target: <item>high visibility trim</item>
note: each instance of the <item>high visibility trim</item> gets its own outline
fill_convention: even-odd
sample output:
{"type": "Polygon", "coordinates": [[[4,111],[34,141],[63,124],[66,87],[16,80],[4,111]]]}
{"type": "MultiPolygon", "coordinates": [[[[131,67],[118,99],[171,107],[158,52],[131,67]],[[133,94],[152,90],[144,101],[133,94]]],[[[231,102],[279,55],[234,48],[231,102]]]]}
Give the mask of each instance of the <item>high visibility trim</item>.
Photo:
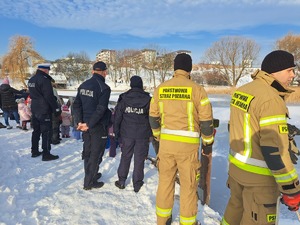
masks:
{"type": "Polygon", "coordinates": [[[166,209],[158,208],[160,207],[156,206],[156,214],[161,217],[170,217],[172,214],[172,208],[166,209]]]}
{"type": "Polygon", "coordinates": [[[172,141],[188,143],[195,144],[199,144],[200,142],[200,141],[199,137],[191,137],[181,136],[170,134],[165,134],[161,133],[160,138],[162,140],[168,140],[172,141]]]}
{"type": "Polygon", "coordinates": [[[192,137],[196,137],[198,138],[200,137],[200,133],[198,132],[190,131],[178,130],[174,130],[162,128],[161,131],[162,134],[172,134],[182,136],[192,137]]]}
{"type": "Polygon", "coordinates": [[[221,225],[231,225],[225,220],[224,216],[221,221],[221,225]]]}
{"type": "Polygon", "coordinates": [[[188,130],[190,131],[194,131],[194,121],[193,112],[194,106],[193,102],[188,102],[187,104],[187,108],[188,124],[188,130]]]}
{"type": "Polygon", "coordinates": [[[152,97],[150,103],[153,104],[154,102],[154,97],[152,97]]]}
{"type": "Polygon", "coordinates": [[[204,138],[202,135],[202,140],[206,145],[209,144],[213,143],[214,140],[214,136],[213,136],[209,138],[204,138]]]}
{"type": "Polygon", "coordinates": [[[260,119],[259,123],[261,127],[264,126],[266,126],[274,124],[278,124],[287,123],[287,119],[285,115],[278,115],[274,116],[266,117],[260,119]]]}
{"type": "Polygon", "coordinates": [[[265,161],[263,160],[256,159],[247,157],[236,152],[234,152],[231,148],[230,151],[230,155],[231,155],[239,161],[243,163],[251,165],[260,167],[264,168],[268,168],[268,167],[265,161]]]}
{"type": "Polygon", "coordinates": [[[159,131],[152,130],[153,135],[156,137],[158,137],[160,134],[161,133],[159,129],[159,131]]]}
{"type": "Polygon", "coordinates": [[[207,98],[205,98],[200,101],[201,106],[204,106],[209,104],[210,102],[211,101],[207,98]]]}
{"type": "Polygon", "coordinates": [[[159,111],[161,115],[160,117],[161,119],[161,127],[162,127],[166,126],[164,124],[164,111],[163,110],[164,106],[163,102],[159,102],[159,111]]]}
{"type": "Polygon", "coordinates": [[[274,174],[275,179],[277,183],[283,183],[290,182],[298,178],[298,177],[297,173],[295,169],[293,169],[293,170],[287,173],[281,174],[277,175],[279,174],[274,174]]]}
{"type": "Polygon", "coordinates": [[[244,155],[247,157],[251,157],[252,153],[252,149],[251,134],[250,118],[250,114],[246,113],[244,115],[244,155]]]}
{"type": "MultiPolygon", "coordinates": [[[[250,160],[246,162],[248,163],[241,161],[234,156],[230,154],[229,155],[229,159],[230,163],[234,164],[234,165],[243,170],[249,172],[256,174],[258,174],[268,176],[273,176],[273,175],[270,170],[270,169],[263,167],[258,166],[249,164],[249,161],[256,160],[258,159],[247,158],[250,160]]],[[[245,157],[243,156],[239,154],[240,156],[245,157]]],[[[262,160],[257,160],[260,161],[262,160]]]]}
{"type": "Polygon", "coordinates": [[[191,225],[195,224],[196,220],[196,216],[188,217],[186,217],[180,216],[180,224],[185,225],[191,225]]]}

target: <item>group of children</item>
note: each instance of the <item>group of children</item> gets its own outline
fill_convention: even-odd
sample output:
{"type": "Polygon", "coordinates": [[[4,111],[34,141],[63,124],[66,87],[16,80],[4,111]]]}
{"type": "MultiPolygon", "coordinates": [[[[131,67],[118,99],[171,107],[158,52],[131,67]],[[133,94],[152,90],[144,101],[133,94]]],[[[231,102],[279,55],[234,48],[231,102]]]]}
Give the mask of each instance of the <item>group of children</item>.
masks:
{"type": "MultiPolygon", "coordinates": [[[[31,100],[29,95],[26,99],[22,98],[16,99],[16,101],[18,105],[18,112],[20,117],[21,125],[21,129],[27,131],[28,129],[27,124],[29,123],[30,125],[31,121],[31,115],[32,117],[31,109],[30,104],[31,106],[31,100]]],[[[62,109],[61,118],[60,133],[61,131],[62,138],[70,138],[70,127],[72,123],[72,116],[70,111],[68,105],[64,104],[61,108],[62,109]]]]}
{"type": "MultiPolygon", "coordinates": [[[[61,122],[60,129],[61,137],[64,138],[70,138],[70,131],[71,127],[73,127],[72,132],[72,136],[77,140],[81,139],[81,132],[76,129],[77,128],[73,126],[72,121],[72,117],[68,104],[64,104],[61,108],[62,111],[61,116],[61,122]]],[[[21,129],[27,131],[28,129],[28,125],[29,123],[31,128],[31,117],[32,115],[30,106],[31,104],[31,100],[29,95],[26,99],[22,98],[16,99],[16,101],[18,105],[18,112],[20,117],[21,125],[21,129]]],[[[106,148],[109,149],[109,156],[111,157],[115,157],[116,155],[116,148],[117,148],[119,144],[115,140],[113,129],[113,124],[111,124],[108,131],[108,139],[106,148]]],[[[114,114],[114,110],[115,109],[111,108],[112,114],[112,122],[113,120],[114,114]]]]}

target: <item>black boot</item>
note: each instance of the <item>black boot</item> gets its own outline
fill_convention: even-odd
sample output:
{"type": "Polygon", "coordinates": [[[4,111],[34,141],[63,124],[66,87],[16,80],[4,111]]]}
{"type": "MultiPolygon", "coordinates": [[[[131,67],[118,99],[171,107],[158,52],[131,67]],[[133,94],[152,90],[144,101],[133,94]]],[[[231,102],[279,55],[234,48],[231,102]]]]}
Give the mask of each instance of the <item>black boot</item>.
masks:
{"type": "Polygon", "coordinates": [[[35,158],[41,155],[43,153],[38,151],[36,152],[32,152],[32,153],[31,157],[34,158],[35,158]]]}
{"type": "Polygon", "coordinates": [[[91,186],[83,187],[84,190],[91,190],[93,188],[101,188],[104,184],[104,182],[100,182],[96,181],[97,182],[93,182],[93,184],[91,186]]]}
{"type": "Polygon", "coordinates": [[[58,159],[60,157],[57,155],[53,155],[49,153],[45,153],[47,154],[43,153],[42,161],[49,161],[58,159]]]}

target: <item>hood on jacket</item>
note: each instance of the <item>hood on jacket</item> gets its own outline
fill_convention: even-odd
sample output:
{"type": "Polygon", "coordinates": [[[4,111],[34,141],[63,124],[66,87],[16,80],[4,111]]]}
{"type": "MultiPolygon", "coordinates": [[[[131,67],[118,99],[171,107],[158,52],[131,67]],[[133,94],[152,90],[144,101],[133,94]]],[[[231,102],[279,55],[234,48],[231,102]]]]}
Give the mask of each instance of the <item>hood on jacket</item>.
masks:
{"type": "Polygon", "coordinates": [[[3,92],[5,92],[9,90],[10,89],[10,85],[8,84],[1,84],[0,86],[0,90],[3,92]]]}

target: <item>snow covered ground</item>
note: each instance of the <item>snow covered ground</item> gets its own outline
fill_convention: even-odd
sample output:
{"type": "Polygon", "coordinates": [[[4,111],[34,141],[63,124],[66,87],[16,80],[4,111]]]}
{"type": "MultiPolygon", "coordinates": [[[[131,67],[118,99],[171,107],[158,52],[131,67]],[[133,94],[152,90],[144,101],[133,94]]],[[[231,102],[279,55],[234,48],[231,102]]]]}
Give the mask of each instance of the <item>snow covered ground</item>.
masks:
{"type": "MultiPolygon", "coordinates": [[[[82,189],[84,176],[83,163],[81,159],[82,141],[71,138],[62,140],[61,144],[52,146],[52,153],[61,156],[58,160],[46,162],[41,161],[41,157],[31,159],[30,146],[31,131],[23,131],[15,128],[11,130],[0,129],[0,152],[2,156],[0,160],[0,224],[37,225],[51,224],[70,225],[84,224],[115,225],[156,225],[155,204],[155,197],[158,180],[156,168],[147,161],[145,163],[145,183],[137,195],[133,190],[131,179],[132,167],[124,190],[120,190],[113,185],[117,178],[117,170],[120,158],[120,149],[115,158],[109,158],[107,149],[99,170],[104,175],[100,180],[106,183],[103,188],[86,191],[82,189]]],[[[217,225],[222,217],[229,196],[229,192],[225,185],[227,177],[227,167],[228,139],[227,124],[229,116],[229,96],[213,95],[209,97],[213,105],[214,117],[220,119],[220,126],[217,130],[216,140],[214,146],[212,172],[212,193],[210,207],[199,204],[198,219],[204,225],[217,225]]],[[[281,205],[280,225],[293,225],[299,224],[295,213],[288,211],[285,206],[281,205]]],[[[289,105],[291,119],[290,123],[300,127],[300,105],[289,105]]],[[[179,200],[175,197],[172,225],[179,225],[179,200]]],[[[112,93],[112,100],[116,100],[120,93],[112,93]]],[[[154,151],[151,144],[149,154],[154,155],[154,151]]],[[[180,186],[176,185],[176,194],[178,194],[180,186]]],[[[300,144],[300,138],[296,137],[296,142],[300,144]]],[[[13,120],[10,125],[16,125],[13,120]]],[[[300,172],[298,164],[296,169],[300,172]]]]}

